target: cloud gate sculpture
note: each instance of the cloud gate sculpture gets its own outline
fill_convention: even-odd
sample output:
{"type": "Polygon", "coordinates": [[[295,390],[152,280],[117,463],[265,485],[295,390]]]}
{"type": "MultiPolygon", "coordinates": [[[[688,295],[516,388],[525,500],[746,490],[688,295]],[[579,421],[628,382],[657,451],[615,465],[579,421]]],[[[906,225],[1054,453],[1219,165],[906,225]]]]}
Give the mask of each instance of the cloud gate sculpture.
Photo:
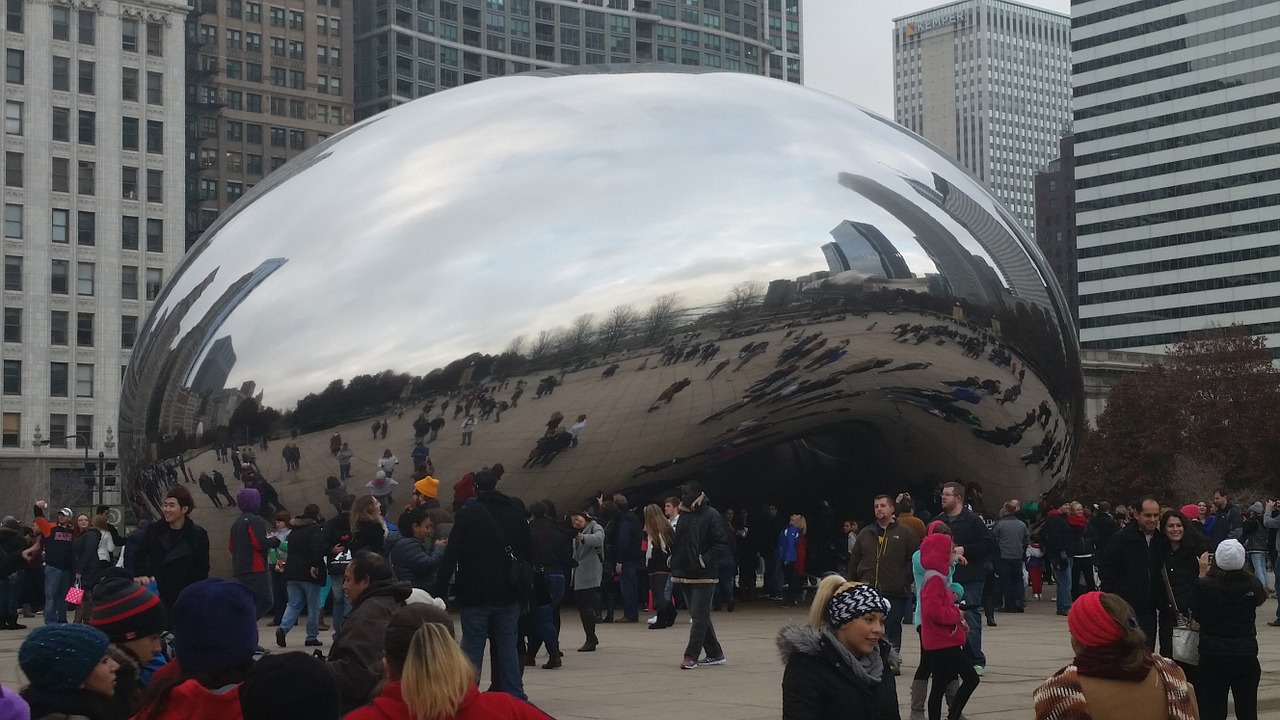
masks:
{"type": "Polygon", "coordinates": [[[259,457],[276,456],[293,433],[305,456],[298,471],[267,473],[298,512],[302,499],[323,504],[325,476],[339,471],[327,442],[338,431],[357,454],[352,492],[361,492],[384,448],[408,465],[419,414],[438,427],[426,436],[446,506],[459,475],[500,462],[506,467],[502,489],[527,501],[549,498],[568,511],[603,490],[659,499],[687,478],[701,479],[717,504],[757,507],[767,502],[809,511],[823,501],[864,515],[873,494],[906,490],[927,497],[943,482],[960,479],[991,501],[1037,498],[1068,476],[1084,407],[1077,347],[1067,307],[1043,259],[1009,213],[967,172],[910,132],[853,104],[791,84],[728,72],[684,72],[641,66],[629,72],[544,72],[484,81],[411,102],[346,130],[271,174],[210,228],[165,288],[138,341],[125,381],[119,431],[128,495],[142,509],[155,501],[166,464],[215,467],[213,445],[282,437],[259,457]],[[573,425],[585,414],[576,445],[553,430],[573,425]],[[385,420],[391,432],[370,439],[370,427],[385,420]],[[476,414],[469,445],[462,423],[476,414]]]}

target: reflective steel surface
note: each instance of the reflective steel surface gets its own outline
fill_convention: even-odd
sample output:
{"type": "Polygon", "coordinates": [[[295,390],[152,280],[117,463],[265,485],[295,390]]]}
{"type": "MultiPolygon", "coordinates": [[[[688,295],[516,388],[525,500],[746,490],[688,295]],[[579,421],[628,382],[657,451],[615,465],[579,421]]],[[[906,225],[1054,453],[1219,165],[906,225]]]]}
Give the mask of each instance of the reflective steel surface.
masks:
{"type": "MultiPolygon", "coordinates": [[[[989,500],[1034,499],[1067,476],[1083,407],[1077,347],[1066,307],[1042,258],[1005,210],[965,171],[906,129],[847,102],[790,84],[742,74],[673,72],[643,67],[627,73],[541,73],[489,80],[418,100],[348,129],[268,177],[210,229],[169,283],[142,333],[127,373],[119,423],[122,453],[135,501],[149,495],[145,471],[179,452],[256,434],[246,397],[286,414],[273,431],[324,447],[336,429],[370,462],[387,446],[408,466],[413,421],[428,403],[446,425],[429,447],[446,505],[459,475],[495,463],[506,466],[502,489],[529,500],[551,498],[567,511],[602,489],[659,497],[688,477],[701,478],[725,502],[817,502],[869,508],[873,493],[905,489],[924,494],[953,478],[976,485],[989,500]],[[585,413],[580,443],[546,463],[524,468],[555,412],[566,428],[585,413]],[[478,387],[511,408],[478,419],[468,447],[454,407],[478,387]],[[384,417],[392,428],[387,440],[368,441],[370,422],[384,417]],[[551,394],[534,397],[546,375],[560,381],[551,394]]],[[[338,466],[322,451],[297,491],[320,503],[323,477],[338,466]]],[[[196,450],[192,465],[212,458],[196,450]]]]}

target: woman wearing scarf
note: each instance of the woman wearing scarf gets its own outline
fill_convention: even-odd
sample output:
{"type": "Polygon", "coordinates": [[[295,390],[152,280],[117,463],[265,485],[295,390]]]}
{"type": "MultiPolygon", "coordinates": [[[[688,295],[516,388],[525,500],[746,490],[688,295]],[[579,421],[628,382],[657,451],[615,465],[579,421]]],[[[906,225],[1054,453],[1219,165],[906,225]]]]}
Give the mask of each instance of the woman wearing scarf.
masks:
{"type": "Polygon", "coordinates": [[[860,720],[900,720],[894,677],[888,667],[897,664],[898,658],[884,636],[884,621],[890,607],[888,602],[870,586],[855,582],[848,582],[838,575],[828,575],[819,584],[810,612],[809,625],[789,626],[780,631],[777,642],[785,667],[783,682],[783,720],[833,720],[839,718],[856,718],[860,720]]]}
{"type": "Polygon", "coordinates": [[[1177,663],[1146,650],[1145,636],[1139,627],[1132,607],[1118,595],[1090,591],[1075,601],[1067,618],[1075,657],[1073,662],[1050,678],[1033,693],[1037,720],[1193,720],[1200,717],[1194,691],[1177,663]]]}

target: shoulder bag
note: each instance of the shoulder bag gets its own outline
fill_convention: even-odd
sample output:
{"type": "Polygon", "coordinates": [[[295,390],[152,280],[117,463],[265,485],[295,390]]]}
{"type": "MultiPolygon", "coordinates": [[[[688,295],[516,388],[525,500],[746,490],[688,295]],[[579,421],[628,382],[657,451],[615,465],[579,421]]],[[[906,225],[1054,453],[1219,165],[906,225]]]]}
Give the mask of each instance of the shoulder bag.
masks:
{"type": "Polygon", "coordinates": [[[495,531],[497,539],[504,545],[503,550],[509,558],[509,582],[517,590],[522,607],[522,613],[537,607],[536,591],[535,586],[536,572],[532,564],[525,560],[517,557],[507,539],[504,531],[487,507],[477,502],[475,506],[484,511],[495,531]]]}
{"type": "Polygon", "coordinates": [[[1172,588],[1167,568],[1162,562],[1161,573],[1170,604],[1175,614],[1176,619],[1172,632],[1172,654],[1175,661],[1193,666],[1199,664],[1199,646],[1200,632],[1190,615],[1190,611],[1184,612],[1179,609],[1172,588]]]}

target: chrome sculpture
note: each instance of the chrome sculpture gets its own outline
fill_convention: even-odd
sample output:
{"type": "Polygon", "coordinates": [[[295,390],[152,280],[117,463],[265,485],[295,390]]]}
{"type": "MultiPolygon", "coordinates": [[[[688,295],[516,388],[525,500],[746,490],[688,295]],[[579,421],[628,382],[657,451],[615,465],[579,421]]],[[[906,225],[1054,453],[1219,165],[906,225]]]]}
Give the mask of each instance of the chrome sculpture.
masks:
{"type": "MultiPolygon", "coordinates": [[[[209,230],[167,285],[142,333],[126,375],[119,428],[128,491],[142,512],[156,499],[157,469],[179,457],[194,474],[216,466],[212,443],[257,441],[267,406],[285,414],[269,428],[278,441],[258,458],[273,458],[294,429],[305,451],[299,471],[264,470],[296,513],[305,501],[324,503],[323,476],[338,473],[326,441],[338,431],[364,462],[391,448],[406,468],[418,413],[447,422],[429,448],[445,505],[458,476],[498,462],[507,468],[500,488],[527,501],[548,498],[569,511],[602,491],[658,500],[687,478],[700,478],[718,503],[813,508],[823,501],[864,514],[872,494],[907,490],[925,497],[944,481],[962,479],[989,501],[1037,499],[1068,474],[1084,409],[1077,346],[1068,310],[1046,264],[1016,222],[976,180],[924,140],[853,104],[791,84],[740,74],[639,67],[623,73],[555,71],[489,80],[411,102],[342,132],[267,177],[209,230]],[[477,419],[471,445],[463,445],[457,406],[479,388],[506,406],[477,419]],[[550,456],[538,441],[586,414],[579,443],[550,456]],[[386,440],[368,433],[382,419],[392,428],[386,440]]],[[[348,489],[359,493],[373,471],[361,464],[348,489]]]]}

